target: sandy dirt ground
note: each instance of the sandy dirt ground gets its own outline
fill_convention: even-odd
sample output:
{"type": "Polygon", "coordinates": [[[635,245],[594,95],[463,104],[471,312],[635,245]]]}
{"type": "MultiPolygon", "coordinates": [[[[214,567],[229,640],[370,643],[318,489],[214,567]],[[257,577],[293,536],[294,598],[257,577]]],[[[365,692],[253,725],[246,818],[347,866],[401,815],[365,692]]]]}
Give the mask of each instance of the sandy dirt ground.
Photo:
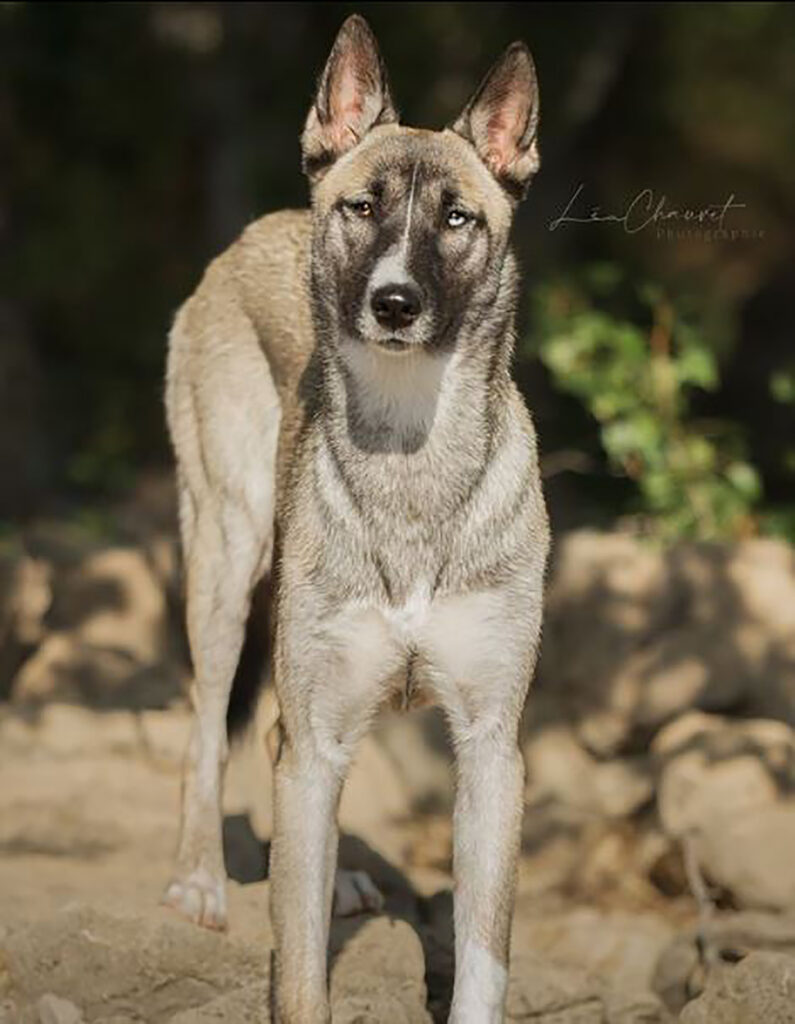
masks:
{"type": "MultiPolygon", "coordinates": [[[[752,541],[733,549],[654,550],[622,535],[582,533],[560,541],[550,584],[544,649],[522,739],[528,778],[506,1019],[546,1024],[775,1024],[795,1021],[795,736],[795,554],[784,545],[752,541]]],[[[271,930],[269,921],[268,842],[271,832],[271,767],[257,723],[235,747],[226,776],[224,834],[229,893],[229,931],[205,932],[160,906],[177,840],[181,764],[189,728],[174,538],[169,519],[163,530],[147,521],[142,538],[131,528],[113,544],[53,523],[0,551],[0,1024],[175,1024],[269,1020],[271,930]]],[[[363,744],[342,798],[340,865],[367,872],[385,896],[384,912],[334,920],[330,956],[333,1024],[393,1024],[447,1021],[454,968],[451,875],[453,774],[440,720],[433,712],[385,718],[363,744]]]]}
{"type": "MultiPolygon", "coordinates": [[[[266,845],[256,831],[268,817],[269,785],[267,757],[258,757],[253,739],[237,748],[228,773],[225,827],[231,926],[224,936],[200,930],[157,904],[169,872],[176,839],[180,761],[189,723],[187,711],[101,712],[54,704],[33,717],[7,709],[0,721],[0,984],[4,1021],[166,1022],[267,1020],[270,936],[266,845]]],[[[420,1021],[445,1019],[453,963],[449,863],[449,825],[443,815],[417,824],[391,817],[398,796],[389,793],[389,769],[383,750],[375,741],[366,746],[350,781],[343,807],[342,864],[368,871],[386,896],[385,914],[335,920],[332,944],[331,985],[334,1021],[420,1021]]],[[[527,941],[540,908],[534,910],[530,880],[520,888],[510,1020],[606,1020],[611,987],[606,979],[532,958],[538,944],[527,941]]],[[[619,1019],[663,1019],[661,1009],[647,989],[651,960],[672,931],[662,918],[640,916],[647,963],[615,965],[619,986],[647,1015],[619,1019]]],[[[592,931],[600,912],[584,909],[586,928],[592,931]]]]}

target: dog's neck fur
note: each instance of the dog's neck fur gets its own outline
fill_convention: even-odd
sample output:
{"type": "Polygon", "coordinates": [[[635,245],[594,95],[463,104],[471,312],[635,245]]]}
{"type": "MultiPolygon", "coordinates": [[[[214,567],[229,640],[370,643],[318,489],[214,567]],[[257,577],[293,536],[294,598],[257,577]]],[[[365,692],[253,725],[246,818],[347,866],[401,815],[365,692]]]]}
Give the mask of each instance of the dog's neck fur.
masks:
{"type": "Polygon", "coordinates": [[[448,517],[463,506],[485,468],[504,412],[506,389],[511,387],[509,366],[513,345],[513,318],[516,290],[516,270],[510,257],[501,269],[491,308],[499,314],[488,321],[489,329],[482,328],[482,311],[473,310],[448,351],[431,353],[424,351],[396,355],[335,333],[324,315],[316,316],[322,372],[317,414],[328,448],[333,452],[339,472],[360,510],[369,520],[392,520],[409,516],[435,530],[440,517],[448,517]]]}

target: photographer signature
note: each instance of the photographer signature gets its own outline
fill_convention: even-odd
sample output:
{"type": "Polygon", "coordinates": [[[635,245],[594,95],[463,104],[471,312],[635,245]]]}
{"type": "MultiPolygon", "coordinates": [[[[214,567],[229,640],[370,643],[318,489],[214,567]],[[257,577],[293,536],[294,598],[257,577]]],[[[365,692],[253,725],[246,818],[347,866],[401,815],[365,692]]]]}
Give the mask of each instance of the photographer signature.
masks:
{"type": "Polygon", "coordinates": [[[652,225],[659,227],[670,223],[704,226],[722,230],[727,213],[731,210],[746,209],[746,204],[736,202],[734,192],[722,204],[710,204],[700,208],[669,208],[667,197],[663,194],[658,199],[652,189],[644,188],[635,195],[623,213],[602,213],[598,206],[593,207],[583,215],[575,215],[571,212],[584,190],[584,184],[579,184],[561,215],[549,222],[549,231],[555,231],[563,224],[583,224],[612,222],[621,224],[626,234],[635,234],[652,225]]]}

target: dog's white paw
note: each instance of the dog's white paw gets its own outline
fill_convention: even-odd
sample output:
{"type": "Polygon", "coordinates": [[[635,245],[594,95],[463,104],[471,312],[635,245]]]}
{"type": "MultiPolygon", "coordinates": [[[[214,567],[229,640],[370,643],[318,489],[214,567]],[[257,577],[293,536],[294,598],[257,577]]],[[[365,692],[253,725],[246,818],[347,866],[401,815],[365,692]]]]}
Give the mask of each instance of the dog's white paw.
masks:
{"type": "Polygon", "coordinates": [[[225,881],[215,877],[201,867],[182,878],[177,878],[170,883],[163,896],[162,903],[172,908],[196,924],[215,930],[226,930],[227,920],[225,881]]]}
{"type": "Polygon", "coordinates": [[[335,878],[333,910],[333,914],[339,917],[352,916],[367,912],[380,912],[384,905],[384,898],[367,873],[363,871],[357,871],[337,870],[335,878]]]}

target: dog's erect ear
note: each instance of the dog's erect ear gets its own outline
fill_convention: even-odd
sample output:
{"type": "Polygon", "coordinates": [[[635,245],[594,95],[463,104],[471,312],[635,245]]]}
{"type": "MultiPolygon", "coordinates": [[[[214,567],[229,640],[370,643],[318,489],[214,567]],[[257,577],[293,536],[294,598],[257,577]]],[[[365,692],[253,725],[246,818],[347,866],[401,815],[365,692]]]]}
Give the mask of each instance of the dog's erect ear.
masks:
{"type": "Polygon", "coordinates": [[[523,42],[512,43],[489,72],[453,126],[453,130],[472,143],[483,161],[498,181],[514,195],[521,197],[540,164],[537,143],[539,103],[536,73],[531,54],[523,42]]]}
{"type": "Polygon", "coordinates": [[[302,137],[303,168],[311,180],[319,179],[333,162],[359,142],[369,130],[378,125],[397,122],[398,116],[391,99],[385,70],[375,38],[366,21],[360,15],[352,15],[344,23],[339,32],[319,82],[316,98],[307,118],[302,137]]]}

